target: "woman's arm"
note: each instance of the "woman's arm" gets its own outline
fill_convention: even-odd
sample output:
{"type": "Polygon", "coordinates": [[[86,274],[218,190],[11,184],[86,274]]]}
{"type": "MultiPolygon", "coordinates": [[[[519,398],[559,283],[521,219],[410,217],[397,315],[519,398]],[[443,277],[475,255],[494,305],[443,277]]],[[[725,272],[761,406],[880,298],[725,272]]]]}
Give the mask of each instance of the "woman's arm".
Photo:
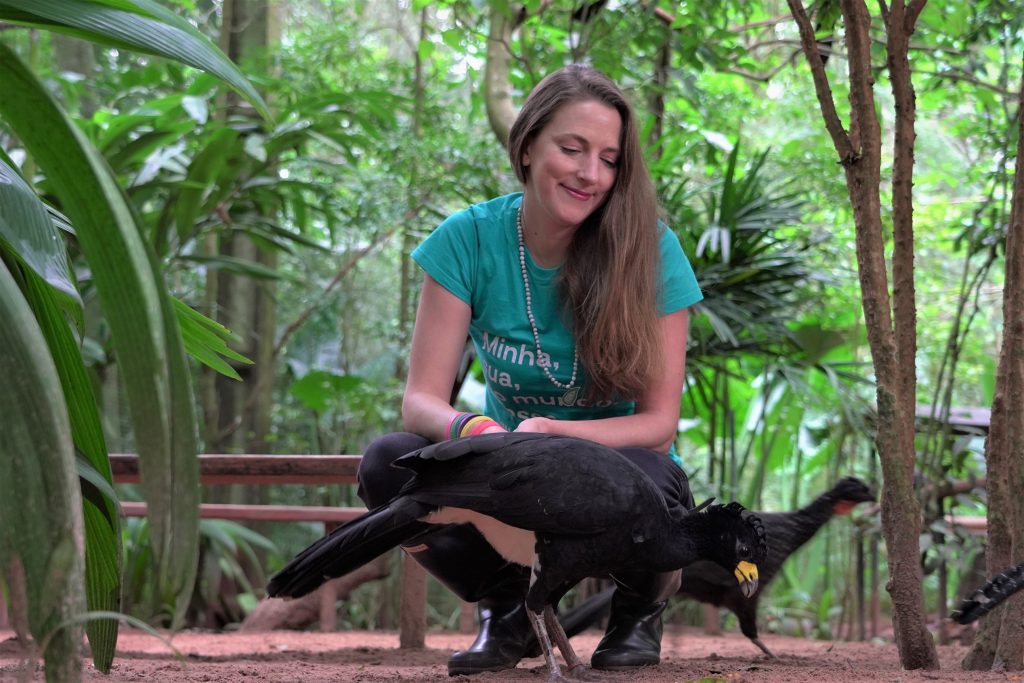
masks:
{"type": "Polygon", "coordinates": [[[590,420],[564,421],[547,418],[528,418],[518,426],[517,431],[551,433],[584,438],[613,447],[643,447],[666,452],[671,447],[677,432],[685,367],[685,355],[688,327],[688,309],[683,309],[659,318],[664,358],[661,374],[653,379],[649,386],[637,403],[635,415],[590,420]]]}
{"type": "Polygon", "coordinates": [[[406,430],[422,435],[435,442],[446,440],[449,421],[457,412],[450,404],[450,397],[467,338],[471,311],[469,306],[429,276],[425,275],[415,323],[409,362],[409,371],[402,406],[403,423],[406,430]]]}

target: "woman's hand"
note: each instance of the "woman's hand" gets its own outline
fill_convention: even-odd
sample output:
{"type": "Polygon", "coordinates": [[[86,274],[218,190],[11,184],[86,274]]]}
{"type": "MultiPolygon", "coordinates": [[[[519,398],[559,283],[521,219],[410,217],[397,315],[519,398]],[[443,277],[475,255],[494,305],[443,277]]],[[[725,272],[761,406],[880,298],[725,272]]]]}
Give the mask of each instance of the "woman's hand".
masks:
{"type": "Polygon", "coordinates": [[[481,434],[505,432],[507,431],[501,426],[496,423],[482,431],[481,434]]]}
{"type": "Polygon", "coordinates": [[[556,433],[552,428],[555,420],[544,417],[533,417],[522,421],[515,429],[516,432],[547,433],[556,433]]]}

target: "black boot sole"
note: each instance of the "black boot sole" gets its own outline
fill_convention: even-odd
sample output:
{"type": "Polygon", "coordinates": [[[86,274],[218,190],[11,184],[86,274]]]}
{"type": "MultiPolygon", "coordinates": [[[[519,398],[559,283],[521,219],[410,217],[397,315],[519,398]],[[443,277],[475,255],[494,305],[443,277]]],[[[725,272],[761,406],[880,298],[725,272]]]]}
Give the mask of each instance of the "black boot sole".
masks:
{"type": "Polygon", "coordinates": [[[448,676],[473,675],[491,672],[495,672],[513,669],[517,666],[518,661],[514,662],[507,662],[502,664],[498,664],[478,666],[457,666],[453,667],[449,663],[448,670],[448,676]]]}
{"type": "Polygon", "coordinates": [[[661,663],[660,662],[649,662],[640,664],[618,665],[594,666],[592,663],[591,668],[598,671],[623,672],[634,671],[651,667],[657,666],[661,663]]]}

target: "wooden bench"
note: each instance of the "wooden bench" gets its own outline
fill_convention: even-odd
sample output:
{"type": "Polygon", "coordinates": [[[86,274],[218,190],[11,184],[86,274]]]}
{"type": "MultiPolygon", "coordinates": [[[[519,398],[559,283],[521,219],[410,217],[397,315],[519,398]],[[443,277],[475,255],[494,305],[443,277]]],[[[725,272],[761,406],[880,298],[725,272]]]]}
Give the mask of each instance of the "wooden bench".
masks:
{"type": "MultiPolygon", "coordinates": [[[[296,484],[354,484],[361,456],[347,455],[251,455],[201,454],[199,458],[201,484],[250,484],[265,485],[296,484]]],[[[252,505],[200,503],[199,517],[245,521],[320,522],[325,524],[325,532],[364,513],[366,508],[351,507],[252,505]]],[[[426,575],[422,568],[403,554],[399,622],[400,646],[406,648],[423,648],[425,643],[426,619],[426,575]]],[[[110,454],[110,460],[114,482],[120,483],[138,483],[140,479],[137,456],[133,454],[110,454]]],[[[321,630],[333,630],[336,598],[332,591],[324,589],[321,600],[321,630]]],[[[122,511],[127,516],[143,518],[146,514],[146,504],[139,502],[121,502],[122,511]]]]}

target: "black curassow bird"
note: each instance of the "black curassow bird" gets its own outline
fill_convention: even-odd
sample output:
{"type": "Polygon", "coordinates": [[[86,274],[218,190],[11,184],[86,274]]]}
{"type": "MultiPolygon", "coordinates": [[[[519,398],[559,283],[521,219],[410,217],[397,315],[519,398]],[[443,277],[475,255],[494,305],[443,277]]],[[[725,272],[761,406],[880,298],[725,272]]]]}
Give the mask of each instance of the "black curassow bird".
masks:
{"type": "Polygon", "coordinates": [[[307,594],[327,580],[353,570],[436,524],[472,522],[504,558],[533,569],[526,599],[527,611],[552,679],[564,681],[548,634],[549,628],[573,676],[584,677],[587,669],[574,653],[553,611],[566,589],[586,577],[600,576],[630,568],[670,572],[704,558],[724,568],[748,595],[757,591],[758,564],[766,557],[765,532],[760,520],[737,504],[703,506],[692,511],[670,510],[654,483],[642,470],[613,449],[585,440],[544,434],[493,433],[438,443],[400,457],[394,464],[412,470],[414,475],[394,499],[331,532],[300,553],[268,582],[268,593],[271,597],[297,597],[307,594]]]}
{"type": "MultiPolygon", "coordinates": [[[[757,610],[760,597],[787,558],[815,535],[817,531],[835,515],[844,515],[859,503],[876,501],[875,497],[867,485],[856,477],[845,477],[810,503],[796,511],[779,513],[755,512],[765,527],[768,551],[765,561],[759,564],[759,590],[751,596],[744,595],[728,572],[724,572],[718,565],[701,560],[683,567],[681,582],[677,595],[718,606],[725,606],[737,616],[742,633],[769,657],[775,657],[759,637],[757,625],[757,610]]],[[[568,637],[577,634],[607,614],[614,589],[608,589],[590,598],[560,618],[568,637]]]]}
{"type": "Polygon", "coordinates": [[[963,600],[958,608],[951,615],[951,619],[963,625],[969,624],[988,613],[1004,601],[1019,591],[1024,588],[1024,562],[996,576],[963,600]]]}

